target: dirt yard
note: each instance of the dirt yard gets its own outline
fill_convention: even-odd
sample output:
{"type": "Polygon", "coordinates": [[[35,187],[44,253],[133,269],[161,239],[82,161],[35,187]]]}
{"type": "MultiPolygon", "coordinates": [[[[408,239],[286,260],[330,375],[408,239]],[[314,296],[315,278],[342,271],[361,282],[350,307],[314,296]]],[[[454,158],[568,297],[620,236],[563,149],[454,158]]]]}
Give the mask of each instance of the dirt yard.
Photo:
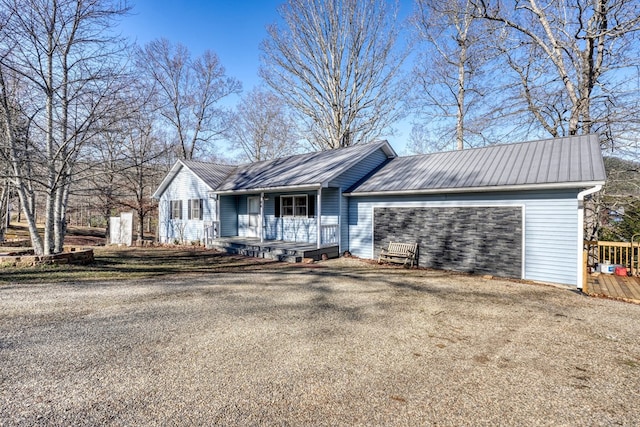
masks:
{"type": "Polygon", "coordinates": [[[0,425],[453,425],[638,425],[640,421],[640,306],[586,297],[569,289],[429,271],[384,267],[343,259],[308,265],[291,265],[220,256],[200,256],[195,264],[185,255],[173,270],[156,261],[147,263],[132,250],[123,254],[136,262],[127,279],[93,279],[109,269],[123,268],[112,258],[104,259],[78,279],[37,280],[25,275],[13,282],[7,273],[0,282],[0,425]]]}

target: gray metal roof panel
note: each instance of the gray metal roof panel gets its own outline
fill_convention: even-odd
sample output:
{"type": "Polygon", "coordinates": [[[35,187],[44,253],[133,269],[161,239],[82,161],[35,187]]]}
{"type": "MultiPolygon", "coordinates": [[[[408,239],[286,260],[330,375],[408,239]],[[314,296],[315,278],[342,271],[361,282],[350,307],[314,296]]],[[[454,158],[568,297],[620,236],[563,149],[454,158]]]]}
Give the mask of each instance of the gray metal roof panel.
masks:
{"type": "Polygon", "coordinates": [[[385,140],[371,144],[359,145],[341,149],[317,152],[299,155],[278,159],[259,162],[239,166],[218,186],[217,190],[222,192],[227,191],[245,191],[292,186],[310,186],[324,184],[348,169],[368,155],[378,149],[383,149],[391,157],[395,157],[395,153],[385,140]]]}
{"type": "Polygon", "coordinates": [[[218,164],[201,162],[189,160],[183,160],[180,162],[197,176],[204,181],[207,185],[213,189],[217,188],[228,176],[231,173],[236,169],[236,166],[218,164]]]}
{"type": "Polygon", "coordinates": [[[583,135],[521,143],[491,146],[480,148],[407,157],[394,158],[366,180],[353,187],[349,192],[356,193],[435,190],[527,185],[600,182],[606,179],[602,157],[597,135],[583,135]]]}

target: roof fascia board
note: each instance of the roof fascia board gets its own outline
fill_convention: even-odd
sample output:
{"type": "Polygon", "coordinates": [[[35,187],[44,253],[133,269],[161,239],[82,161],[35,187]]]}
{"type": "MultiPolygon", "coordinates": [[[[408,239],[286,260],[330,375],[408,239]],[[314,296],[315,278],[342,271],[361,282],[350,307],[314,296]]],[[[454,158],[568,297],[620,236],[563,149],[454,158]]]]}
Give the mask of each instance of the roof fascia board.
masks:
{"type": "Polygon", "coordinates": [[[343,193],[344,196],[360,197],[363,196],[380,196],[432,194],[447,193],[493,192],[516,191],[549,190],[558,189],[576,189],[590,187],[597,185],[604,185],[604,181],[592,181],[588,182],[562,183],[542,184],[520,185],[494,186],[480,187],[458,188],[429,189],[421,190],[380,191],[374,192],[357,192],[343,193]]]}
{"type": "Polygon", "coordinates": [[[237,195],[254,194],[263,192],[268,193],[276,192],[293,191],[316,190],[323,187],[323,183],[319,183],[321,184],[303,185],[285,186],[277,187],[255,188],[239,190],[232,190],[216,191],[214,188],[212,191],[213,194],[224,195],[237,195]]]}

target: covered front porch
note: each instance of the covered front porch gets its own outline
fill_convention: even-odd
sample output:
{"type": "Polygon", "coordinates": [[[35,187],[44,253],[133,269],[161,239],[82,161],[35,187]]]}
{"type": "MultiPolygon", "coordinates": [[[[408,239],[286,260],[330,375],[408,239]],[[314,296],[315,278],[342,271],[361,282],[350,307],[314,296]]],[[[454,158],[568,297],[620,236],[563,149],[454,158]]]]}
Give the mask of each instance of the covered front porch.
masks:
{"type": "Polygon", "coordinates": [[[230,254],[236,254],[253,257],[264,258],[287,262],[301,262],[306,259],[320,260],[324,258],[336,258],[340,255],[338,245],[326,245],[319,248],[315,243],[295,242],[276,240],[264,240],[254,237],[247,237],[233,236],[231,237],[219,237],[211,240],[207,243],[207,247],[223,251],[230,254]]]}

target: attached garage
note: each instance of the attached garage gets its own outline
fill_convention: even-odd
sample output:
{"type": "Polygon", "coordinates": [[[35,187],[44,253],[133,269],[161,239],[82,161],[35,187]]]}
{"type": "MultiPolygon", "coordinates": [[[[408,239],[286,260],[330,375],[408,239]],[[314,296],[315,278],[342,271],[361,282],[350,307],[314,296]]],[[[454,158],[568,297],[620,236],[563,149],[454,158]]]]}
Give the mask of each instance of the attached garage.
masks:
{"type": "Polygon", "coordinates": [[[583,234],[584,198],[600,189],[606,179],[597,136],[580,136],[417,156],[393,158],[366,179],[348,190],[348,233],[349,251],[356,256],[375,259],[380,250],[393,241],[419,244],[418,265],[425,267],[581,286],[583,234]]]}

